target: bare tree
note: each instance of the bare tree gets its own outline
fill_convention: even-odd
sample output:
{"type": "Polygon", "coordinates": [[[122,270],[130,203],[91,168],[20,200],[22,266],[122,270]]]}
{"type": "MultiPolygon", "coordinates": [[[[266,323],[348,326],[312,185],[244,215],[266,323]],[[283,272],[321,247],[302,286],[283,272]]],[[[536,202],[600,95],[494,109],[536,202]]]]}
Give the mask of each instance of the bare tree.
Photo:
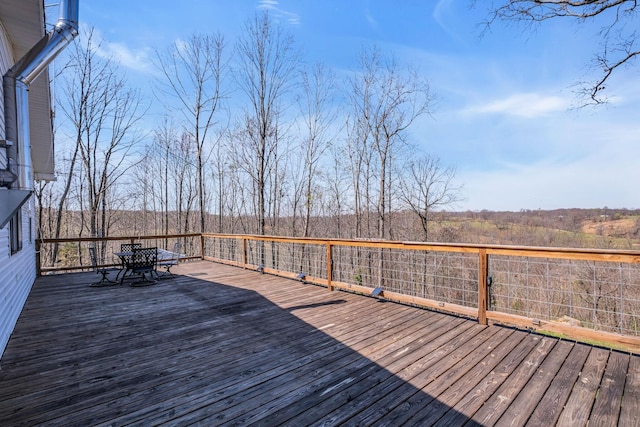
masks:
{"type": "MultiPolygon", "coordinates": [[[[178,176],[170,176],[170,170],[169,168],[171,157],[176,154],[174,150],[178,143],[178,138],[176,130],[174,126],[169,119],[165,117],[162,122],[161,126],[157,128],[154,134],[154,142],[156,142],[156,154],[159,158],[157,163],[159,166],[158,176],[160,177],[160,189],[161,193],[159,199],[160,208],[162,209],[162,231],[165,235],[169,234],[169,208],[170,204],[169,197],[170,182],[174,183],[178,181],[178,176]]],[[[166,246],[169,241],[165,241],[166,246]]]]}
{"type": "Polygon", "coordinates": [[[191,228],[191,216],[198,199],[197,162],[197,152],[196,143],[189,132],[184,132],[176,142],[173,155],[169,155],[169,174],[172,178],[173,184],[173,197],[174,209],[176,213],[175,224],[176,231],[179,233],[188,233],[191,228]]]}
{"type": "Polygon", "coordinates": [[[485,23],[488,27],[498,20],[516,22],[521,22],[532,25],[536,25],[548,20],[559,18],[573,19],[579,22],[594,22],[600,24],[601,45],[599,51],[594,58],[595,66],[600,69],[598,78],[594,81],[581,83],[582,88],[581,93],[591,103],[599,104],[607,101],[605,94],[606,84],[614,72],[622,67],[632,65],[640,53],[640,47],[637,37],[638,24],[637,16],[640,9],[637,0],[501,0],[492,4],[487,21],[485,23]]]}
{"type": "Polygon", "coordinates": [[[317,176],[320,163],[323,156],[332,143],[333,135],[329,132],[336,117],[336,110],[334,106],[334,93],[332,89],[335,85],[335,77],[330,70],[321,64],[317,64],[309,70],[302,73],[302,95],[298,97],[298,102],[302,115],[304,129],[301,146],[302,150],[303,178],[302,183],[304,195],[304,215],[303,236],[308,238],[310,221],[313,208],[316,198],[312,192],[314,180],[317,176]]]}
{"type": "MultiPolygon", "coordinates": [[[[65,173],[61,175],[64,176],[64,183],[62,191],[57,199],[57,204],[54,230],[51,237],[58,239],[60,236],[65,204],[67,203],[67,199],[70,191],[72,182],[75,176],[76,164],[78,157],[80,144],[76,143],[73,148],[71,157],[65,168],[65,173]]],[[[52,251],[52,262],[55,262],[58,253],[59,243],[54,243],[52,251]]],[[[82,121],[82,116],[78,118],[82,121]]]]}
{"type": "Polygon", "coordinates": [[[327,227],[323,231],[325,237],[329,232],[334,234],[326,237],[343,238],[343,218],[346,212],[344,211],[347,197],[346,194],[350,188],[343,183],[349,181],[347,173],[347,168],[344,164],[345,161],[342,155],[343,151],[337,147],[333,145],[331,152],[332,163],[329,170],[324,175],[327,187],[327,200],[323,204],[322,215],[331,219],[333,226],[327,227]]]}
{"type": "Polygon", "coordinates": [[[249,105],[245,110],[239,127],[241,131],[238,142],[242,146],[243,158],[238,165],[246,169],[253,182],[256,196],[257,234],[265,234],[266,199],[270,190],[267,186],[276,167],[275,163],[278,157],[278,144],[283,136],[283,130],[279,128],[281,115],[283,111],[282,99],[291,86],[298,64],[298,56],[294,49],[293,37],[271,20],[268,12],[264,11],[246,23],[245,29],[237,44],[237,54],[238,66],[234,73],[241,91],[248,97],[249,105]]]}
{"type": "Polygon", "coordinates": [[[363,50],[360,61],[361,71],[355,75],[351,82],[352,91],[351,98],[354,117],[359,128],[356,133],[361,139],[364,148],[367,141],[378,161],[376,173],[378,179],[377,200],[377,237],[382,239],[388,237],[387,215],[390,211],[392,170],[393,160],[399,158],[402,148],[406,147],[406,131],[418,117],[429,113],[433,97],[430,92],[428,83],[415,71],[410,69],[402,70],[393,57],[385,58],[377,47],[363,50]]]}
{"type": "Polygon", "coordinates": [[[461,200],[460,196],[461,186],[454,183],[456,168],[443,166],[437,156],[423,155],[417,158],[409,160],[400,181],[400,196],[406,207],[420,219],[424,241],[428,241],[428,224],[431,212],[436,209],[449,206],[456,202],[461,200]]]}
{"type": "Polygon", "coordinates": [[[225,95],[223,86],[227,68],[227,63],[224,55],[225,41],[221,34],[212,35],[192,35],[188,40],[175,42],[164,54],[157,53],[157,66],[163,77],[157,81],[161,90],[177,99],[178,109],[184,117],[187,130],[195,142],[196,150],[197,183],[200,214],[200,231],[205,233],[205,176],[204,167],[209,155],[205,150],[209,129],[220,123],[218,115],[222,112],[221,103],[225,95]]]}
{"type": "Polygon", "coordinates": [[[347,118],[346,131],[346,142],[341,154],[333,153],[348,159],[348,169],[350,173],[351,183],[351,189],[353,197],[354,226],[353,229],[354,235],[349,237],[361,238],[372,236],[369,230],[370,222],[370,213],[372,209],[370,195],[372,176],[372,162],[373,152],[370,141],[369,134],[366,130],[367,126],[363,124],[360,116],[353,114],[347,118]]]}
{"type": "Polygon", "coordinates": [[[107,235],[110,221],[107,217],[110,211],[109,200],[110,190],[117,182],[133,165],[128,159],[131,148],[142,138],[135,126],[143,114],[139,93],[128,88],[125,81],[117,72],[116,65],[109,59],[102,59],[98,54],[100,46],[93,43],[93,31],[91,29],[75,42],[75,49],[72,54],[71,66],[67,67],[64,73],[69,90],[65,92],[68,98],[60,104],[65,117],[70,124],[81,164],[84,181],[81,188],[86,192],[86,206],[89,216],[88,226],[90,236],[107,235]]]}

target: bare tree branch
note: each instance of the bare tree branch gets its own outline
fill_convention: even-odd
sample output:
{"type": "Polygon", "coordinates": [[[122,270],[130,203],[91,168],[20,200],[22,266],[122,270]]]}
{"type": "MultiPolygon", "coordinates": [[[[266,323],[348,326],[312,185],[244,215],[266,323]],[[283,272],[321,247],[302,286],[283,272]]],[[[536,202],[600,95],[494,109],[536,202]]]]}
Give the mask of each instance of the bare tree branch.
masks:
{"type": "MultiPolygon", "coordinates": [[[[572,19],[581,22],[593,22],[600,25],[601,49],[595,56],[594,64],[600,77],[590,82],[580,82],[581,88],[578,92],[585,101],[584,105],[607,103],[607,98],[604,93],[607,83],[615,72],[625,66],[631,66],[640,52],[640,47],[637,41],[637,32],[638,24],[636,19],[639,11],[638,0],[502,0],[491,6],[487,20],[483,24],[486,31],[498,21],[521,23],[529,25],[537,25],[549,20],[560,18],[572,19]]],[[[472,5],[480,2],[473,1],[472,5]]]]}

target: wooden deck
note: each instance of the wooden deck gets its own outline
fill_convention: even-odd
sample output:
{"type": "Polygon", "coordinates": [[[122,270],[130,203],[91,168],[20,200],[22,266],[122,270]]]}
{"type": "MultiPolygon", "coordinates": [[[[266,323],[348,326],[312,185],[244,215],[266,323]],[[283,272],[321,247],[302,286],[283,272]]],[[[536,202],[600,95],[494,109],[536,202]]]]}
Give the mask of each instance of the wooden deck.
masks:
{"type": "Polygon", "coordinates": [[[342,292],[208,262],[192,262],[173,269],[179,275],[147,287],[118,286],[93,289],[87,285],[98,278],[93,272],[52,276],[38,279],[0,363],[0,425],[193,425],[423,425],[549,425],[640,426],[640,357],[496,326],[483,327],[473,321],[342,292]]]}

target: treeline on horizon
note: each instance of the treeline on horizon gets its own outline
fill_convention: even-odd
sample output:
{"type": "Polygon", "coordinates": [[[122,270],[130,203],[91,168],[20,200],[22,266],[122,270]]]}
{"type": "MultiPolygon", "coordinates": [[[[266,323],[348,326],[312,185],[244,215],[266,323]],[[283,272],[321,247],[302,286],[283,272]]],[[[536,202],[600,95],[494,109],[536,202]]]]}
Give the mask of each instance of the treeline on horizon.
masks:
{"type": "MultiPolygon", "coordinates": [[[[428,226],[428,234],[425,238],[420,220],[410,211],[395,212],[390,216],[393,226],[389,240],[408,241],[425,241],[445,243],[472,243],[557,247],[640,249],[640,209],[606,208],[503,211],[441,211],[433,213],[428,226]]],[[[127,236],[166,235],[197,232],[199,219],[197,215],[176,212],[136,211],[123,210],[112,212],[109,236],[127,236]]],[[[377,239],[376,219],[374,214],[370,215],[371,221],[362,227],[366,234],[359,237],[355,235],[356,217],[350,213],[344,215],[311,217],[309,222],[308,237],[352,239],[356,238],[377,239]]],[[[255,234],[255,218],[248,216],[233,218],[222,218],[216,215],[205,215],[206,232],[232,234],[255,234]]],[[[278,236],[303,237],[303,220],[295,216],[281,217],[268,220],[265,234],[278,236]]],[[[85,223],[88,212],[70,211],[63,214],[62,237],[90,237],[85,223]]],[[[41,238],[53,238],[53,220],[58,216],[53,212],[41,210],[39,220],[44,226],[39,229],[41,238]]]]}

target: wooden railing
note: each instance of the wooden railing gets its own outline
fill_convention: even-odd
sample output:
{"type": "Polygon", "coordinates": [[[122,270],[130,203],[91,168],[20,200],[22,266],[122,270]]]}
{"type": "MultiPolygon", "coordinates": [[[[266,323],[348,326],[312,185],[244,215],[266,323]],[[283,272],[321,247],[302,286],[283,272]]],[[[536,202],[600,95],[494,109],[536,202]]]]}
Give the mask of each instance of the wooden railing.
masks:
{"type": "MultiPolygon", "coordinates": [[[[324,286],[331,290],[338,289],[470,317],[485,325],[490,321],[640,353],[640,251],[526,247],[483,245],[280,237],[268,236],[209,234],[188,235],[120,237],[104,239],[73,239],[43,240],[41,246],[64,242],[84,244],[106,241],[121,242],[191,239],[189,258],[203,259],[282,276],[324,286]]],[[[43,267],[42,272],[48,272],[71,269],[67,267],[43,267]]]]}
{"type": "Polygon", "coordinates": [[[172,249],[176,240],[180,242],[181,253],[185,255],[181,260],[202,259],[202,252],[203,239],[201,234],[197,233],[185,234],[137,236],[101,237],[45,239],[36,239],[36,262],[37,274],[72,271],[85,270],[91,267],[88,251],[89,245],[97,248],[99,267],[110,267],[119,265],[119,261],[115,253],[120,251],[120,245],[124,243],[140,243],[148,247],[153,246],[170,250],[172,249]],[[57,244],[57,254],[54,260],[53,249],[57,244]]]}

